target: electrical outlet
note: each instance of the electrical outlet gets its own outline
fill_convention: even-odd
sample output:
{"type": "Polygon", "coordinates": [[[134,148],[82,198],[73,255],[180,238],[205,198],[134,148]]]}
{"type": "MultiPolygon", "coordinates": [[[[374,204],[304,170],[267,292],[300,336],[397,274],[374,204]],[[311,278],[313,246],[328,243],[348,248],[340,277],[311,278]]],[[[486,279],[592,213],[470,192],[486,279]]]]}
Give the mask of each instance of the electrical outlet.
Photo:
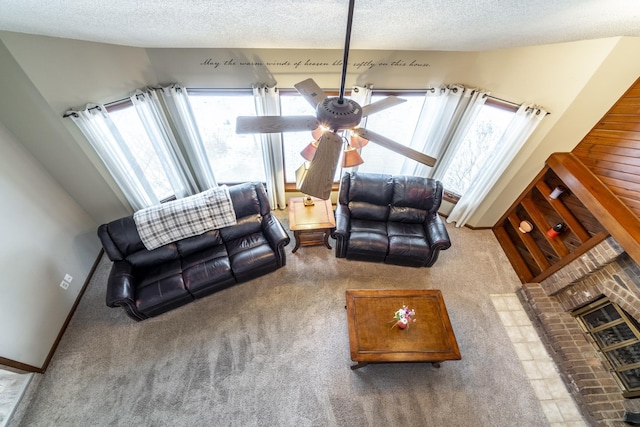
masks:
{"type": "Polygon", "coordinates": [[[73,277],[71,275],[67,273],[67,275],[66,273],[63,280],[70,283],[73,279],[73,277]]]}
{"type": "Polygon", "coordinates": [[[60,287],[64,289],[65,290],[67,290],[69,286],[69,283],[63,280],[60,284],[60,287]]]}

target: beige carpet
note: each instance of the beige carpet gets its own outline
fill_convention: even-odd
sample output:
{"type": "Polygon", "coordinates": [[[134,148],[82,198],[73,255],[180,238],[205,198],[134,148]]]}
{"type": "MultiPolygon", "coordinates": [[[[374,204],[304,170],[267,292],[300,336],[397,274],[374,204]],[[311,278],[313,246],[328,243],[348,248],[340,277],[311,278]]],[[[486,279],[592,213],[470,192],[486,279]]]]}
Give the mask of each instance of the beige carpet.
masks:
{"type": "MultiPolygon", "coordinates": [[[[48,369],[23,410],[22,426],[347,426],[546,426],[546,418],[490,299],[490,295],[514,292],[520,284],[492,233],[448,227],[453,244],[429,270],[335,259],[334,252],[322,247],[305,247],[291,255],[292,243],[287,248],[287,266],[270,275],[230,288],[155,318],[136,323],[119,310],[104,305],[104,286],[111,264],[105,259],[101,262],[48,369]],[[462,361],[444,362],[439,370],[428,364],[375,364],[351,372],[345,309],[345,290],[352,288],[441,288],[463,357],[462,361]]],[[[286,215],[279,214],[286,228],[286,215]]]]}

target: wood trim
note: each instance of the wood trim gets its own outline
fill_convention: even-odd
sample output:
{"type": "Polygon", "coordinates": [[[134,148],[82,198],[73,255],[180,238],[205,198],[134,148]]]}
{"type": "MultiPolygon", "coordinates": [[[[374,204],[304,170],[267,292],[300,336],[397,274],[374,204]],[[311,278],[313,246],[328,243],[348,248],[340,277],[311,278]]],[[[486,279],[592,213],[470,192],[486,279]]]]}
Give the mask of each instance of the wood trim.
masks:
{"type": "Polygon", "coordinates": [[[547,159],[547,164],[614,238],[636,262],[640,264],[640,222],[631,209],[627,206],[572,153],[554,153],[547,159]]]}
{"type": "Polygon", "coordinates": [[[41,368],[26,364],[9,359],[0,357],[0,364],[20,372],[25,372],[44,373],[44,370],[41,368]]]}
{"type": "Polygon", "coordinates": [[[104,249],[101,248],[99,254],[94,262],[90,271],[62,327],[42,367],[38,367],[26,364],[13,360],[0,357],[0,364],[16,369],[27,372],[44,373],[52,359],[57,348],[79,304],[81,299],[85,292],[88,285],[91,280],[104,253],[104,249]]]}
{"type": "Polygon", "coordinates": [[[514,245],[504,227],[497,227],[493,229],[493,231],[496,238],[502,247],[509,260],[522,283],[530,282],[533,276],[528,266],[518,251],[515,245],[514,245]]]}

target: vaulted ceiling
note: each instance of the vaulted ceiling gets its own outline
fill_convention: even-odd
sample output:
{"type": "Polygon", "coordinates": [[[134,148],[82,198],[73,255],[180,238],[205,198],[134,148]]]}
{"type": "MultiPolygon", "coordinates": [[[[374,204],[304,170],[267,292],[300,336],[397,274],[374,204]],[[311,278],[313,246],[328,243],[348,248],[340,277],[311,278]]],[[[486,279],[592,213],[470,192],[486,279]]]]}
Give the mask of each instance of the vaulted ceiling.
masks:
{"type": "MultiPolygon", "coordinates": [[[[245,0],[240,1],[218,0],[101,0],[83,1],[61,0],[0,0],[0,30],[140,47],[261,48],[334,49],[343,48],[348,4],[347,0],[245,0]]],[[[359,49],[477,51],[619,36],[640,36],[640,0],[430,0],[356,0],[351,48],[359,49]]]]}

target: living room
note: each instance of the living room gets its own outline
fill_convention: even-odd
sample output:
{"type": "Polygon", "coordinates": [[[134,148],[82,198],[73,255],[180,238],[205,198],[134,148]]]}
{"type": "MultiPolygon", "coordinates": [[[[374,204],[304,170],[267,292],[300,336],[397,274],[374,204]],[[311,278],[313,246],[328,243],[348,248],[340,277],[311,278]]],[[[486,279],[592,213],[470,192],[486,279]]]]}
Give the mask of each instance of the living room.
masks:
{"type": "MultiPolygon", "coordinates": [[[[108,103],[130,96],[137,88],[179,82],[187,87],[247,88],[256,83],[276,83],[285,89],[310,76],[323,88],[336,88],[341,68],[337,65],[328,71],[319,64],[331,64],[343,54],[338,44],[329,49],[283,48],[186,48],[138,47],[2,30],[0,34],[0,86],[6,95],[0,103],[2,128],[3,163],[0,174],[8,185],[1,188],[6,208],[3,215],[8,243],[3,251],[2,314],[2,360],[17,361],[26,367],[45,368],[53,356],[52,352],[95,263],[101,247],[96,235],[98,225],[131,214],[131,208],[100,160],[73,123],[62,116],[69,108],[78,108],[90,102],[108,103]],[[259,58],[262,64],[273,63],[265,69],[254,66],[224,68],[225,61],[242,62],[242,58],[259,58]],[[59,286],[67,273],[72,278],[66,291],[59,286]]],[[[492,227],[540,170],[551,153],[571,151],[580,140],[638,78],[640,38],[613,34],[592,39],[481,50],[386,50],[353,48],[353,63],[404,61],[431,65],[427,67],[348,69],[347,85],[371,83],[375,87],[405,90],[460,82],[490,90],[493,96],[511,101],[537,103],[550,112],[479,207],[467,225],[479,229],[492,227]]]]}

